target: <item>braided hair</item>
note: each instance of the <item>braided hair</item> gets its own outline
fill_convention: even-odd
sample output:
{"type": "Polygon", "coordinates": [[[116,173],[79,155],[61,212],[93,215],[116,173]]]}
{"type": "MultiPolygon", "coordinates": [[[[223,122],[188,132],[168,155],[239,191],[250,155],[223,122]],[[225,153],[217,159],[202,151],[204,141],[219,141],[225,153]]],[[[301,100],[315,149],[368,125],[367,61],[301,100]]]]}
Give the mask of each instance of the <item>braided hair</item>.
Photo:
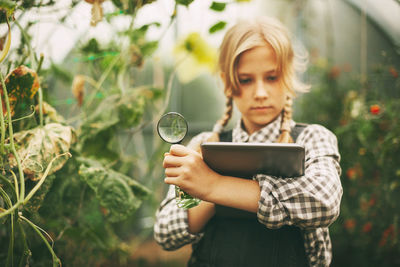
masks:
{"type": "Polygon", "coordinates": [[[291,126],[290,123],[292,119],[292,97],[287,95],[284,107],[282,111],[282,121],[280,129],[281,134],[280,135],[277,140],[278,143],[293,143],[293,140],[290,134],[291,130],[291,126]]]}

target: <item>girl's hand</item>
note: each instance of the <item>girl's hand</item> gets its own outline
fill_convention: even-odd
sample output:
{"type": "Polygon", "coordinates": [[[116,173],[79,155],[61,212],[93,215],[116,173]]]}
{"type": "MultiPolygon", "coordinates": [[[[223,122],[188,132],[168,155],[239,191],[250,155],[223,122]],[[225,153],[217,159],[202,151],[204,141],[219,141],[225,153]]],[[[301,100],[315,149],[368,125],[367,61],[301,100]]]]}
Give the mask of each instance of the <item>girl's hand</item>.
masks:
{"type": "Polygon", "coordinates": [[[165,173],[166,177],[164,181],[168,184],[172,184],[178,186],[187,193],[202,200],[207,200],[208,195],[220,176],[220,175],[215,172],[208,167],[203,160],[201,154],[193,150],[182,145],[172,145],[169,152],[164,155],[163,167],[165,168],[165,173]]]}

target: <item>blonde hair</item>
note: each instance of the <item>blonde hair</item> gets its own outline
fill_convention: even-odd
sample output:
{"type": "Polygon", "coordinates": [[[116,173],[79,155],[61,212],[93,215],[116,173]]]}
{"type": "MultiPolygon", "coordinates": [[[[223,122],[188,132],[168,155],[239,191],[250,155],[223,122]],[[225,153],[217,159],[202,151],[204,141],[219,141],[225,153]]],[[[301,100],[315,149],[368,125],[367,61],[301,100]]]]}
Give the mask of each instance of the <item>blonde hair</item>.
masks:
{"type": "Polygon", "coordinates": [[[215,124],[212,135],[207,141],[219,141],[219,135],[228,123],[232,115],[232,105],[233,107],[232,95],[237,95],[240,93],[239,80],[237,74],[237,67],[241,54],[253,48],[269,44],[274,50],[276,55],[278,68],[277,70],[281,78],[279,81],[284,88],[287,95],[285,104],[282,113],[281,133],[277,141],[281,143],[289,143],[293,141],[290,135],[291,128],[290,123],[292,116],[292,100],[296,92],[306,92],[311,87],[301,82],[297,75],[305,70],[307,63],[308,56],[306,52],[302,54],[294,52],[290,35],[286,27],[276,19],[268,17],[260,17],[253,20],[240,21],[227,31],[220,47],[218,65],[224,85],[224,91],[227,98],[225,112],[221,119],[215,124]]]}

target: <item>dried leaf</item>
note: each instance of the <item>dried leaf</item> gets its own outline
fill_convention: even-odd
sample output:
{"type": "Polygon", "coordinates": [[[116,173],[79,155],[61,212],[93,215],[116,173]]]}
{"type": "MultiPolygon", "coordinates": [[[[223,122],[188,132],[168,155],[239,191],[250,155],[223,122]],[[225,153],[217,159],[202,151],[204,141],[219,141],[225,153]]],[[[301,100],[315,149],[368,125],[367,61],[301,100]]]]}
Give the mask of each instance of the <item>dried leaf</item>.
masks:
{"type": "MultiPolygon", "coordinates": [[[[73,128],[69,126],[64,126],[57,123],[51,123],[44,126],[20,132],[14,134],[15,143],[17,147],[17,152],[21,160],[23,170],[27,177],[34,181],[40,179],[51,160],[56,156],[65,153],[69,151],[71,144],[75,142],[75,134],[73,128]]],[[[68,159],[67,155],[62,157],[58,157],[53,163],[49,175],[62,168],[68,159]]],[[[17,166],[14,156],[10,154],[9,159],[11,168],[17,166]]]]}
{"type": "Polygon", "coordinates": [[[86,76],[80,75],[76,75],[74,78],[72,85],[72,92],[77,101],[79,106],[82,106],[83,102],[84,95],[85,77],[86,76]]]}

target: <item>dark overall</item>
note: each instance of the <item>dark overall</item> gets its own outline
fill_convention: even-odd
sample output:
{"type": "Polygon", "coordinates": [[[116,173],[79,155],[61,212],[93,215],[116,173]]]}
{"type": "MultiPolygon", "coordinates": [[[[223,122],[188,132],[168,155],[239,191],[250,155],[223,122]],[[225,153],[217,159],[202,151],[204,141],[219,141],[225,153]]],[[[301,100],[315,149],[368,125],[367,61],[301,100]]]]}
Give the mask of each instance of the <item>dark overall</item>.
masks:
{"type": "MultiPolygon", "coordinates": [[[[193,245],[193,253],[188,263],[188,267],[287,267],[308,266],[307,260],[304,249],[303,237],[299,228],[294,226],[287,226],[277,229],[269,229],[258,221],[257,214],[217,205],[216,208],[216,215],[206,224],[204,235],[198,244],[193,245]]],[[[296,124],[291,134],[294,141],[300,133],[306,126],[302,124],[296,124]]],[[[232,131],[221,133],[220,140],[223,142],[232,142],[232,131]]]]}

